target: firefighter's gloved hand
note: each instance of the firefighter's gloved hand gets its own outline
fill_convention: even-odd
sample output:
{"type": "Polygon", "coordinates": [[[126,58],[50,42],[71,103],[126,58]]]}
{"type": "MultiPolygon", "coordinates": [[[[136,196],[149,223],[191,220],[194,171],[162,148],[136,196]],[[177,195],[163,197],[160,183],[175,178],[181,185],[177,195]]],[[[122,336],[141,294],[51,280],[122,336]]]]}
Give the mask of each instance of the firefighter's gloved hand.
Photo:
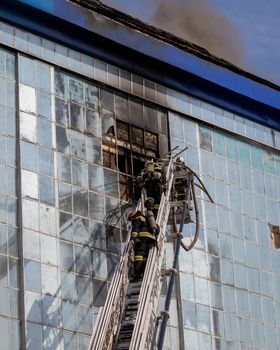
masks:
{"type": "Polygon", "coordinates": [[[158,237],[160,230],[160,229],[157,223],[157,226],[155,230],[156,234],[156,237],[158,237]]]}
{"type": "Polygon", "coordinates": [[[145,207],[148,209],[146,210],[151,210],[153,206],[154,202],[154,199],[152,198],[150,198],[145,201],[145,207]]]}

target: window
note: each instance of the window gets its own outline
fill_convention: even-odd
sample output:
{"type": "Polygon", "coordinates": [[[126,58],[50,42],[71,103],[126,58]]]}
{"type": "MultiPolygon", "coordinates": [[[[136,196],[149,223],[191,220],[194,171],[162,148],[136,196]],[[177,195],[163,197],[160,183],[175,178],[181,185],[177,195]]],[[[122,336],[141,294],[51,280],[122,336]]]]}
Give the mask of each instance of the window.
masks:
{"type": "Polygon", "coordinates": [[[105,120],[103,122],[103,142],[102,146],[103,150],[103,166],[120,172],[119,177],[120,195],[120,199],[127,201],[133,196],[132,185],[133,181],[131,177],[139,174],[143,168],[146,161],[150,159],[159,157],[158,135],[144,129],[119,120],[114,121],[112,117],[110,117],[111,122],[107,124],[108,117],[104,116],[105,120]]]}
{"type": "Polygon", "coordinates": [[[271,236],[274,248],[275,248],[279,249],[280,247],[280,227],[275,225],[269,224],[268,223],[271,232],[271,236]]]}

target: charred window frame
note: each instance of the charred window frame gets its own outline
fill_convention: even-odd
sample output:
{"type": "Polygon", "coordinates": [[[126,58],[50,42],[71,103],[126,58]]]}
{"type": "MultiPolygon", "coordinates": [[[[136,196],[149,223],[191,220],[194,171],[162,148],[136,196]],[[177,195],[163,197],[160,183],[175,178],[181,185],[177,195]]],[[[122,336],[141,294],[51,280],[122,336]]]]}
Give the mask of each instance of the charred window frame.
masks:
{"type": "Polygon", "coordinates": [[[158,135],[155,133],[145,130],[141,128],[119,120],[113,121],[113,118],[105,118],[103,132],[103,166],[118,171],[119,173],[120,199],[129,200],[133,195],[133,176],[139,174],[143,168],[146,161],[159,156],[158,135]]]}
{"type": "Polygon", "coordinates": [[[167,112],[156,106],[152,106],[128,96],[101,87],[100,92],[100,109],[102,129],[102,142],[103,166],[109,168],[118,172],[118,176],[120,195],[120,199],[127,201],[133,197],[133,177],[139,174],[143,168],[146,161],[160,157],[160,143],[165,145],[165,149],[168,143],[167,132],[167,112]]]}

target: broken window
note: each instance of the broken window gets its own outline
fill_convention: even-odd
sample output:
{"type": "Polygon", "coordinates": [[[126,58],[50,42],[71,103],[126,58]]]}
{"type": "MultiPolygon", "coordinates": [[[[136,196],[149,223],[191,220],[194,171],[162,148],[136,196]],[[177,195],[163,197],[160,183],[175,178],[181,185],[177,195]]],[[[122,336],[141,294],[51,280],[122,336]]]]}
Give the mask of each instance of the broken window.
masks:
{"type": "MultiPolygon", "coordinates": [[[[78,113],[80,117],[79,124],[74,127],[80,131],[86,124],[87,132],[97,137],[102,137],[103,167],[118,171],[118,179],[119,195],[122,200],[127,201],[133,197],[133,176],[138,176],[144,167],[145,162],[159,157],[159,143],[162,147],[163,141],[163,136],[168,136],[161,134],[163,128],[162,125],[167,123],[167,114],[162,111],[160,116],[161,124],[161,129],[158,131],[158,108],[151,105],[147,106],[142,101],[102,88],[100,90],[100,116],[94,107],[90,106],[93,110],[86,109],[82,118],[82,113],[78,113]]],[[[93,103],[95,108],[95,91],[92,91],[93,103]]]]}
{"type": "Polygon", "coordinates": [[[268,224],[271,232],[271,236],[274,248],[275,248],[279,249],[280,247],[280,227],[276,225],[268,224]]]}
{"type": "Polygon", "coordinates": [[[130,134],[129,131],[129,124],[123,122],[117,121],[117,137],[118,141],[122,141],[121,140],[125,141],[129,141],[130,134]]]}
{"type": "Polygon", "coordinates": [[[116,150],[115,145],[111,144],[112,143],[107,143],[103,141],[102,147],[103,157],[103,166],[111,169],[116,170],[117,169],[117,165],[116,150]]]}
{"type": "Polygon", "coordinates": [[[131,142],[140,146],[144,146],[144,133],[142,129],[132,126],[131,129],[131,142]]]}
{"type": "Polygon", "coordinates": [[[119,174],[119,181],[120,199],[126,201],[127,201],[132,198],[133,194],[133,188],[132,177],[130,177],[124,174],[119,174]]]}
{"type": "Polygon", "coordinates": [[[147,148],[157,152],[158,150],[158,138],[156,134],[148,131],[145,131],[145,138],[146,146],[147,148]]]}

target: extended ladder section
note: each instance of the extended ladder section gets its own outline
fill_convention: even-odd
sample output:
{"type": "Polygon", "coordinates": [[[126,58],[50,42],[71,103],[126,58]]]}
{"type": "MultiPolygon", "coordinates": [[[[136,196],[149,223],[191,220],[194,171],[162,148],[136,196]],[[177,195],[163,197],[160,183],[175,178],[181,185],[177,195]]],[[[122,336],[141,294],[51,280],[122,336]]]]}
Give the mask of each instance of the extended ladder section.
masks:
{"type": "Polygon", "coordinates": [[[115,272],[113,278],[104,306],[100,308],[91,339],[89,350],[132,350],[149,349],[150,345],[153,340],[155,328],[155,322],[162,281],[161,274],[162,263],[165,250],[166,233],[166,226],[168,221],[170,205],[170,195],[173,184],[173,162],[170,158],[166,172],[166,187],[165,192],[162,196],[159,211],[157,217],[157,222],[159,229],[159,233],[157,242],[157,246],[150,250],[142,282],[134,283],[129,281],[129,263],[131,251],[128,237],[123,254],[115,272]]]}

